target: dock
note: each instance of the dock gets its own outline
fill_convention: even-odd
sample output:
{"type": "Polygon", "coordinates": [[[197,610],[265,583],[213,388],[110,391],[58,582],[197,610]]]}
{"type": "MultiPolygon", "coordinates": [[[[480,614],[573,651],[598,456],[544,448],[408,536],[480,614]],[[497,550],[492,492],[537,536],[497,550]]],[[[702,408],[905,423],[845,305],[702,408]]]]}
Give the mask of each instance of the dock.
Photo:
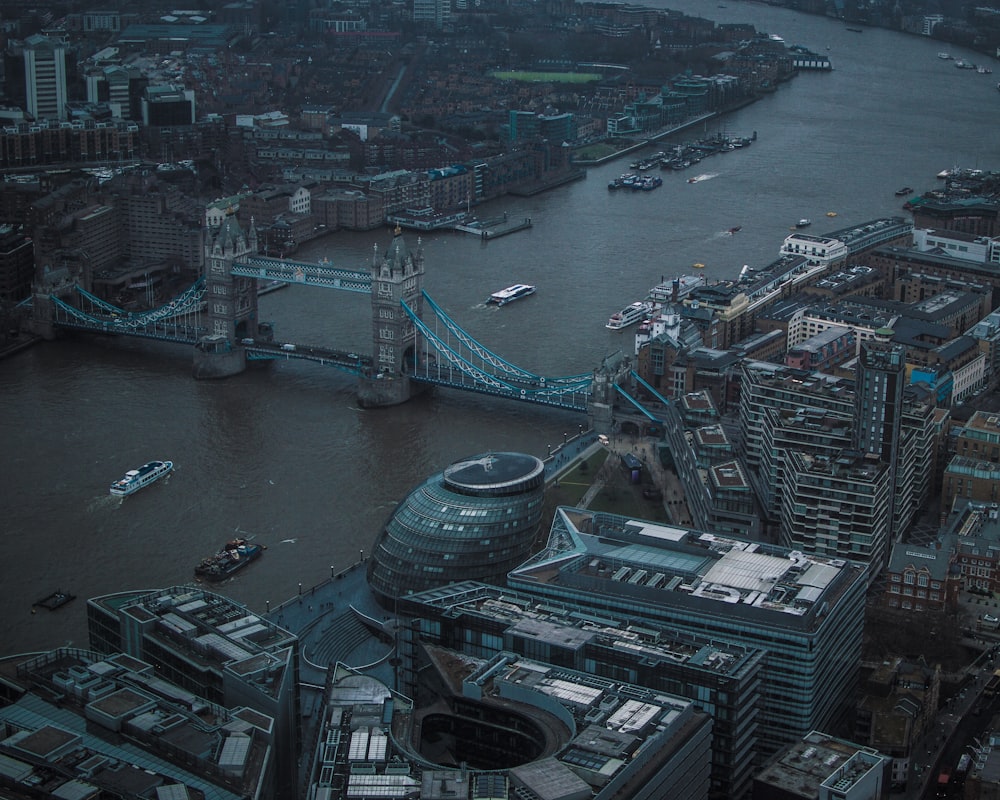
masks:
{"type": "Polygon", "coordinates": [[[460,223],[453,226],[454,230],[479,236],[485,241],[532,227],[531,217],[526,217],[520,220],[511,220],[506,212],[502,216],[481,220],[460,223]]]}

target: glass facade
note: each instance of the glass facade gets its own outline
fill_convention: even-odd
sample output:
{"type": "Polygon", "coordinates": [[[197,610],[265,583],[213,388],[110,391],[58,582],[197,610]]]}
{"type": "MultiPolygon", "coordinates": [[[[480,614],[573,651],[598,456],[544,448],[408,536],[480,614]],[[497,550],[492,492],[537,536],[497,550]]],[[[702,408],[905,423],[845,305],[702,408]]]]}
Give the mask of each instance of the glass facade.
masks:
{"type": "Polygon", "coordinates": [[[399,597],[462,580],[476,580],[503,585],[508,572],[527,560],[539,528],[544,495],[544,464],[533,456],[514,453],[489,453],[458,461],[414,490],[397,508],[376,543],[368,574],[369,585],[381,603],[388,608],[399,597]]]}

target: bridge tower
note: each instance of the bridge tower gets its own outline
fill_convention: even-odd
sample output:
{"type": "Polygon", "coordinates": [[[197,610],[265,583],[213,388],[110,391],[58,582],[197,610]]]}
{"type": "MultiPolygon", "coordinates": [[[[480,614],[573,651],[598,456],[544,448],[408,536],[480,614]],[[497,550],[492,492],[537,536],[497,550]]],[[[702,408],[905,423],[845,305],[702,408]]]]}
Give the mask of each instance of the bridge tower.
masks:
{"type": "Polygon", "coordinates": [[[373,367],[359,377],[358,396],[359,405],[366,408],[385,407],[405,402],[424,388],[410,381],[407,368],[413,361],[418,343],[417,329],[400,305],[402,300],[421,318],[423,310],[422,284],[424,272],[424,260],[421,242],[418,238],[416,251],[411,253],[404,240],[401,229],[397,226],[388,250],[379,257],[377,245],[371,263],[372,286],[371,291],[373,338],[373,367]]]}
{"type": "Polygon", "coordinates": [[[229,215],[218,227],[206,231],[205,245],[206,315],[209,332],[196,345],[194,360],[194,377],[199,378],[223,377],[244,371],[246,364],[245,351],[238,344],[243,337],[255,338],[258,334],[257,284],[256,279],[232,275],[232,264],[238,259],[257,254],[257,234],[252,219],[248,233],[244,232],[235,217],[229,215]]]}

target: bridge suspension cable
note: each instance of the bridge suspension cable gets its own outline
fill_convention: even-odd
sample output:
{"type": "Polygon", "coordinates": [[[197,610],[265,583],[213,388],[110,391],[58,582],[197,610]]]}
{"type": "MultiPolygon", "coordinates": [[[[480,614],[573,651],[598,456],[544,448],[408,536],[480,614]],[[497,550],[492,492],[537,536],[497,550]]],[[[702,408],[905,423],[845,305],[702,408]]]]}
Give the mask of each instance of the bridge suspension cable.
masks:
{"type": "Polygon", "coordinates": [[[586,380],[578,380],[575,384],[566,382],[551,384],[548,379],[541,377],[536,378],[528,373],[522,371],[520,378],[509,375],[499,376],[490,373],[472,363],[457,352],[412,311],[405,301],[401,301],[401,305],[408,316],[427,341],[453,366],[481,385],[489,387],[498,392],[526,398],[543,399],[552,399],[584,393],[589,393],[591,386],[590,376],[586,375],[586,380]],[[529,378],[532,386],[525,386],[525,378],[529,378]]]}
{"type": "MultiPolygon", "coordinates": [[[[430,296],[426,291],[422,289],[422,295],[436,316],[448,330],[455,337],[467,348],[478,357],[502,372],[521,379],[543,381],[547,384],[567,383],[577,385],[583,382],[589,382],[591,378],[590,373],[558,377],[547,377],[537,375],[509,362],[486,348],[450,318],[430,296]]],[[[412,312],[407,308],[407,313],[414,319],[412,312]]]]}

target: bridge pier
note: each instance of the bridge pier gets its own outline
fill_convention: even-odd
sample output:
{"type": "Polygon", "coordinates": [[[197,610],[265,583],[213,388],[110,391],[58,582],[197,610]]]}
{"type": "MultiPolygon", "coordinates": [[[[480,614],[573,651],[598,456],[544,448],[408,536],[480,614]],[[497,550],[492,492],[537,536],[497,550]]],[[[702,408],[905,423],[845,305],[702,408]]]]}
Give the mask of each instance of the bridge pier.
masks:
{"type": "Polygon", "coordinates": [[[233,347],[225,336],[216,335],[202,337],[195,346],[193,362],[193,376],[197,379],[209,379],[226,377],[244,372],[246,368],[246,350],[242,347],[233,347]]]}
{"type": "Polygon", "coordinates": [[[428,387],[410,380],[409,376],[398,374],[379,373],[377,374],[363,374],[359,376],[357,398],[360,407],[368,409],[393,406],[401,404],[426,391],[428,387]]]}

